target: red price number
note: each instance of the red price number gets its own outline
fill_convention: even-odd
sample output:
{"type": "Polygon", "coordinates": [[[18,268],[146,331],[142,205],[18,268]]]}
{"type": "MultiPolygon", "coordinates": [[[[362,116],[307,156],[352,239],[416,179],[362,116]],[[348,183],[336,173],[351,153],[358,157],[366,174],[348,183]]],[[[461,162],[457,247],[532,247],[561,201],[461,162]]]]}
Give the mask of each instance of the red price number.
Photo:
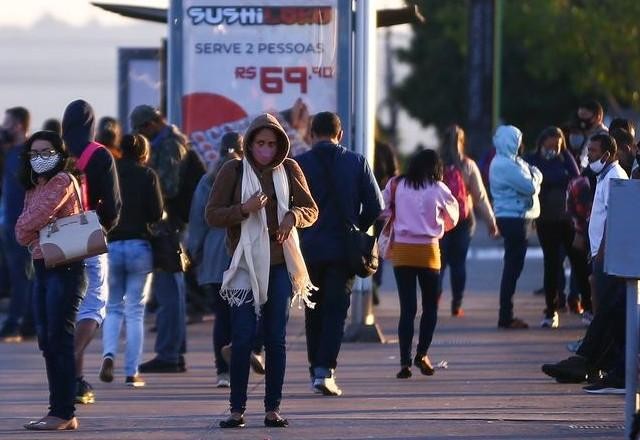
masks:
{"type": "Polygon", "coordinates": [[[280,67],[262,67],[260,70],[260,85],[261,89],[264,93],[275,94],[281,94],[283,91],[284,84],[297,84],[300,88],[300,93],[305,94],[307,93],[308,86],[307,67],[288,67],[284,68],[280,67]]]}

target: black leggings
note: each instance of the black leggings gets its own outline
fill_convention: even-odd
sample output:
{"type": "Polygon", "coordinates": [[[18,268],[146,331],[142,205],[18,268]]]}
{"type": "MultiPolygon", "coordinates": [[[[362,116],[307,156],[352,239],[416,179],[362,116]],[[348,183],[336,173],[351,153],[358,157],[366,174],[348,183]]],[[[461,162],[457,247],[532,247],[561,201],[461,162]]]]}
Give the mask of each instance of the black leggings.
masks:
{"type": "Polygon", "coordinates": [[[562,253],[563,248],[570,261],[571,268],[581,295],[582,303],[585,310],[591,311],[591,294],[588,279],[589,272],[586,252],[579,251],[572,246],[575,232],[570,220],[560,221],[537,220],[536,225],[538,237],[543,251],[544,261],[544,285],[546,305],[546,316],[551,317],[557,311],[559,287],[558,273],[563,271],[562,266],[563,262],[562,253]]]}

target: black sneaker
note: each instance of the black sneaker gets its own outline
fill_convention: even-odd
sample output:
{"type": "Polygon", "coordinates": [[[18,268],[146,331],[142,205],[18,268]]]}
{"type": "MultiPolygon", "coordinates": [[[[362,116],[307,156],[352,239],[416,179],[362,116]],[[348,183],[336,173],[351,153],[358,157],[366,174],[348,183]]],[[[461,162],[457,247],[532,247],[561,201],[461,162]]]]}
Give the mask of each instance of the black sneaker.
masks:
{"type": "Polygon", "coordinates": [[[9,343],[18,343],[22,341],[22,336],[20,332],[17,327],[5,325],[0,331],[0,342],[9,343]]]}
{"type": "Polygon", "coordinates": [[[139,372],[144,373],[180,373],[186,371],[186,369],[183,365],[182,367],[177,363],[173,363],[161,360],[156,357],[150,360],[139,365],[139,372]]]}
{"type": "Polygon", "coordinates": [[[125,381],[125,385],[136,388],[139,387],[143,387],[147,384],[139,374],[134,375],[136,376],[127,376],[125,381]]]}
{"type": "Polygon", "coordinates": [[[112,356],[107,355],[103,359],[102,365],[99,373],[99,377],[101,381],[108,383],[112,382],[114,378],[114,361],[112,356]]]}
{"type": "Polygon", "coordinates": [[[620,379],[607,375],[602,379],[591,385],[588,385],[582,388],[584,391],[591,394],[625,394],[625,386],[624,379],[620,379]]]}
{"type": "Polygon", "coordinates": [[[561,383],[581,383],[586,380],[587,372],[586,360],[580,356],[573,356],[554,364],[546,364],[542,365],[542,371],[547,375],[555,379],[561,383]]]}
{"type": "Polygon", "coordinates": [[[76,384],[76,391],[75,402],[79,404],[91,404],[95,403],[95,397],[92,386],[86,381],[82,378],[78,378],[76,384]]]}

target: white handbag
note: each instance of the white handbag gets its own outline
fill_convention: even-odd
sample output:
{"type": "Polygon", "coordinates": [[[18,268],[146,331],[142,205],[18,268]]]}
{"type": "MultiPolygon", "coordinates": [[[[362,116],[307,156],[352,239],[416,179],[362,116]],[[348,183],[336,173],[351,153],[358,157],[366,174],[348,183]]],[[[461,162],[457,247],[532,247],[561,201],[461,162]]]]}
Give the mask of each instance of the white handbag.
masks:
{"type": "Polygon", "coordinates": [[[50,268],[81,260],[107,252],[107,245],[104,231],[94,210],[85,210],[82,201],[79,185],[74,176],[68,174],[74,186],[74,191],[79,201],[81,212],[73,215],[61,218],[55,218],[39,231],[39,242],[44,259],[45,267],[50,268]]]}

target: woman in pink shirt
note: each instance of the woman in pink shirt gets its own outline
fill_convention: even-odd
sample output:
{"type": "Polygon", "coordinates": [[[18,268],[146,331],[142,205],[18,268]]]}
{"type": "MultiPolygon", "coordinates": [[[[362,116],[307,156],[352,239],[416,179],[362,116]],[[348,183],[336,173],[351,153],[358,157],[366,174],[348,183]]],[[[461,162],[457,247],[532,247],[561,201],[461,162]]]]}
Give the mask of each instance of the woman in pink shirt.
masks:
{"type": "Polygon", "coordinates": [[[393,223],[394,236],[390,255],[394,270],[400,302],[400,316],[398,331],[401,369],[396,378],[405,379],[411,377],[411,349],[414,332],[414,321],[417,313],[416,280],[419,284],[422,298],[422,311],[417,349],[413,363],[425,375],[433,375],[434,371],[427,353],[432,340],[437,320],[437,316],[441,262],[439,246],[439,240],[445,233],[456,225],[459,215],[458,203],[442,180],[443,166],[438,154],[432,150],[423,150],[416,153],[409,163],[407,172],[389,181],[383,193],[385,204],[395,215],[393,223]]]}
{"type": "Polygon", "coordinates": [[[25,145],[21,177],[21,181],[26,189],[24,208],[17,221],[15,229],[17,241],[28,248],[32,255],[35,269],[35,284],[33,298],[34,316],[39,346],[44,356],[50,393],[48,414],[40,420],[27,423],[23,426],[29,430],[72,430],[78,427],[75,411],[74,400],[76,388],[74,360],[74,335],[76,314],[85,289],[84,265],[82,261],[46,269],[39,241],[39,231],[53,219],[69,216],[80,212],[79,196],[67,171],[69,167],[69,155],[60,136],[52,131],[39,131],[31,136],[25,145]]]}

